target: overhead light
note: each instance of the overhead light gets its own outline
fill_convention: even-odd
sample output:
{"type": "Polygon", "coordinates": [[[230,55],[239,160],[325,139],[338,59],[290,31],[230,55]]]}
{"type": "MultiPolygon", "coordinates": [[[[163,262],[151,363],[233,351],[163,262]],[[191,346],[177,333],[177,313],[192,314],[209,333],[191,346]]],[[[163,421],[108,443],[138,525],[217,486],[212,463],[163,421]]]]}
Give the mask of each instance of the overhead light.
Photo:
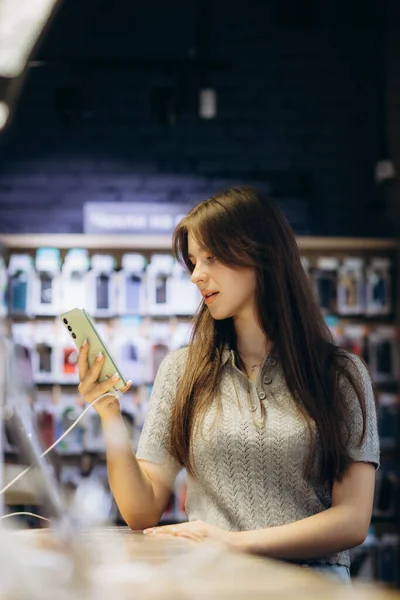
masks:
{"type": "Polygon", "coordinates": [[[17,77],[22,73],[40,35],[59,0],[1,0],[0,5],[0,75],[4,77],[13,78],[17,77]]]}
{"type": "Polygon", "coordinates": [[[199,114],[201,118],[206,119],[212,119],[216,117],[217,111],[217,95],[215,90],[210,88],[205,88],[200,90],[199,99],[199,114]]]}
{"type": "Polygon", "coordinates": [[[376,163],[375,168],[375,179],[377,183],[381,183],[385,181],[393,179],[396,175],[395,165],[392,160],[388,159],[382,159],[376,163]]]}
{"type": "Polygon", "coordinates": [[[4,129],[6,125],[21,88],[27,64],[36,47],[38,41],[56,6],[62,0],[0,0],[0,126],[0,130],[4,129]]]}
{"type": "Polygon", "coordinates": [[[7,122],[10,112],[8,105],[4,102],[0,102],[0,131],[4,128],[7,122]]]}

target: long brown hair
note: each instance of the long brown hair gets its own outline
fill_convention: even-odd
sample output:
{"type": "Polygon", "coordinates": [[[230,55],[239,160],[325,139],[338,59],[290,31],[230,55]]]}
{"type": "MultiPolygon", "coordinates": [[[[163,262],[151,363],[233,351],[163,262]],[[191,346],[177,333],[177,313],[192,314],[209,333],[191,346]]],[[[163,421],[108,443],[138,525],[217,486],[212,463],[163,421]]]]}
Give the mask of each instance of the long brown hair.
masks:
{"type": "MultiPolygon", "coordinates": [[[[256,301],[259,324],[281,362],[288,388],[307,422],[310,435],[310,453],[306,472],[310,473],[313,438],[311,423],[315,422],[321,447],[321,459],[318,474],[323,481],[341,479],[351,461],[347,447],[348,435],[348,408],[340,380],[344,375],[354,389],[359,401],[364,423],[360,443],[364,439],[366,414],[364,394],[361,379],[351,367],[351,358],[336,345],[322,315],[308,277],[304,270],[295,237],[285,217],[273,201],[261,192],[248,187],[229,189],[198,204],[180,221],[173,234],[173,251],[176,258],[192,273],[194,268],[188,256],[188,233],[190,232],[199,244],[229,267],[254,267],[256,274],[256,301]]],[[[171,434],[171,454],[194,476],[191,440],[197,424],[201,423],[207,409],[218,395],[221,372],[222,351],[227,344],[230,349],[236,349],[236,336],[233,319],[214,320],[203,302],[195,317],[185,370],[179,385],[173,414],[171,434]]]]}

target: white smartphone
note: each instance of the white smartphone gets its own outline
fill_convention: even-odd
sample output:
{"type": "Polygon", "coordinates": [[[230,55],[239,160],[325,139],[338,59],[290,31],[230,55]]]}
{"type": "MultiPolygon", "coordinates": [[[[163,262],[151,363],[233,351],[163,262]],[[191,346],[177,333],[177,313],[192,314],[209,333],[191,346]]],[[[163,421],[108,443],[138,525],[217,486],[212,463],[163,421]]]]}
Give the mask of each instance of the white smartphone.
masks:
{"type": "Polygon", "coordinates": [[[79,350],[85,338],[90,345],[88,359],[89,364],[91,367],[99,352],[102,352],[105,358],[103,366],[98,379],[99,383],[107,379],[107,377],[111,378],[115,373],[119,373],[120,379],[114,384],[114,390],[120,390],[124,388],[127,382],[118,368],[115,361],[89,315],[84,309],[76,308],[65,313],[60,316],[63,324],[68,331],[79,350]]]}

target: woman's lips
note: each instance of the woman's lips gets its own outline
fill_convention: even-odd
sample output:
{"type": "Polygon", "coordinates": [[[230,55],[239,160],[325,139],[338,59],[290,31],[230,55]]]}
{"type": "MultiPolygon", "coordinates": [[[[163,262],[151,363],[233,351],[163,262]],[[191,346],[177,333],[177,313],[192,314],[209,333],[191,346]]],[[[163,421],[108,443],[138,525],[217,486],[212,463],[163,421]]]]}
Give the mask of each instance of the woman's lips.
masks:
{"type": "Polygon", "coordinates": [[[214,301],[216,297],[219,293],[220,292],[216,292],[209,296],[204,298],[204,302],[208,305],[214,301]]]}

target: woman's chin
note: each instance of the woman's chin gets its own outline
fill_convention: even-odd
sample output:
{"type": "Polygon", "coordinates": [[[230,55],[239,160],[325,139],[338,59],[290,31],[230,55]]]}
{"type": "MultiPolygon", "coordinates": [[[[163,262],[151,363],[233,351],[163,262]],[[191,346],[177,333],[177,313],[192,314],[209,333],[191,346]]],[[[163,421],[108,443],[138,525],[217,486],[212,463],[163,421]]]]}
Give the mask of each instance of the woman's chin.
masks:
{"type": "Polygon", "coordinates": [[[233,317],[233,315],[231,312],[214,309],[214,311],[210,306],[209,309],[210,313],[214,320],[224,320],[233,317]]]}

